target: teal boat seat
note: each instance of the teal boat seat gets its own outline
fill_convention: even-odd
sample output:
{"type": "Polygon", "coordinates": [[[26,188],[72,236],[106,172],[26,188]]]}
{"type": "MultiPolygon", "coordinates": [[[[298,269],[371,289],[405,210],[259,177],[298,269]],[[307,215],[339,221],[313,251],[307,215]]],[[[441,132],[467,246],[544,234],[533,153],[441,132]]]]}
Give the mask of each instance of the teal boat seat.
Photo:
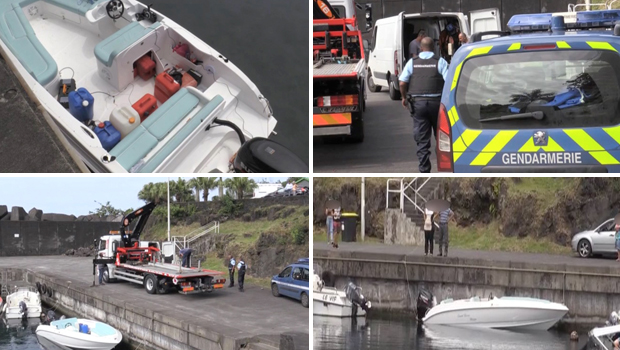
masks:
{"type": "Polygon", "coordinates": [[[34,79],[44,86],[53,81],[58,73],[58,68],[56,62],[43,46],[37,38],[30,24],[19,5],[11,2],[11,6],[2,6],[0,14],[0,37],[10,50],[34,79]]]}
{"type": "Polygon", "coordinates": [[[196,115],[194,115],[188,123],[182,128],[151,158],[147,161],[139,171],[142,173],[149,173],[154,171],[178,146],[208,117],[224,100],[220,95],[216,95],[211,101],[201,108],[196,115]]]}
{"type": "Polygon", "coordinates": [[[132,22],[108,37],[95,46],[95,55],[99,61],[108,67],[111,67],[116,56],[133,44],[161,25],[159,22],[156,22],[149,27],[144,27],[138,22],[132,22]]]}
{"type": "Polygon", "coordinates": [[[116,159],[125,169],[129,169],[135,165],[138,161],[146,156],[157,144],[158,140],[152,135],[141,125],[140,125],[119,142],[110,152],[111,155],[116,157],[116,159]]]}
{"type": "MultiPolygon", "coordinates": [[[[43,0],[46,2],[64,9],[75,13],[84,16],[92,8],[105,0],[94,0],[92,4],[87,0],[43,0]]],[[[19,6],[25,6],[22,1],[19,6]]],[[[24,2],[31,1],[27,0],[24,2]]]]}
{"type": "Polygon", "coordinates": [[[172,96],[140,125],[144,127],[154,136],[160,141],[165,138],[168,133],[193,109],[198,105],[199,99],[188,91],[187,89],[183,88],[172,96]]]}

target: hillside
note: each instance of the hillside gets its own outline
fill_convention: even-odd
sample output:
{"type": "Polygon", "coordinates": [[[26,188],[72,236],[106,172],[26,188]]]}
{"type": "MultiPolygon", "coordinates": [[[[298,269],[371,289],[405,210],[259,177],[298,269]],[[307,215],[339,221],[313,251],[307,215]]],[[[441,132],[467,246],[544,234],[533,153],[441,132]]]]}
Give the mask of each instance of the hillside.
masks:
{"type": "MultiPolygon", "coordinates": [[[[191,260],[195,266],[200,259],[202,268],[227,271],[227,255],[232,254],[237,258],[242,256],[249,267],[246,281],[268,287],[271,276],[281,271],[286,265],[303,257],[308,257],[309,245],[309,221],[308,197],[271,198],[234,201],[234,206],[216,201],[187,204],[180,204],[185,210],[171,220],[171,236],[183,236],[213,221],[220,221],[220,234],[210,233],[190,245],[195,250],[191,260]]],[[[150,219],[144,234],[145,240],[167,240],[167,227],[166,216],[159,214],[150,219]]]]}
{"type": "MultiPolygon", "coordinates": [[[[620,211],[620,179],[614,178],[444,178],[440,186],[456,214],[457,223],[451,229],[451,246],[475,249],[539,252],[570,253],[570,240],[575,233],[593,227],[620,211]]],[[[340,198],[344,208],[359,213],[360,179],[341,178],[337,179],[321,178],[314,186],[314,203],[323,203],[330,198],[340,198]]],[[[366,184],[366,203],[368,210],[366,234],[381,239],[383,232],[386,179],[369,178],[366,184]]],[[[315,239],[324,240],[324,217],[322,206],[314,204],[315,239]]]]}

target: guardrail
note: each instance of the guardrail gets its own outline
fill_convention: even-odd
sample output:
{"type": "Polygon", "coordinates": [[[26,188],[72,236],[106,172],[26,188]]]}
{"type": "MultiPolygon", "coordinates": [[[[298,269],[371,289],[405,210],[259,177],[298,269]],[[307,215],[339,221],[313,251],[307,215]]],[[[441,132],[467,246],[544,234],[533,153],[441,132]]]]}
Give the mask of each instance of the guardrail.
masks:
{"type": "Polygon", "coordinates": [[[179,251],[181,249],[187,248],[189,244],[195,241],[205,235],[211,232],[219,233],[220,225],[219,221],[214,221],[197,229],[184,236],[173,236],[172,239],[175,245],[175,251],[178,247],[179,251]]]}

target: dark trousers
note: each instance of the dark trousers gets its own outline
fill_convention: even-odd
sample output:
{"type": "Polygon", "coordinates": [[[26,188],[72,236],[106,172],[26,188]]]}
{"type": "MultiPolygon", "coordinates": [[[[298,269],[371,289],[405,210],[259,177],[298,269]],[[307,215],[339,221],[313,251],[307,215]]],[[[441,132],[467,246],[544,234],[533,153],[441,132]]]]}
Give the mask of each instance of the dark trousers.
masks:
{"type": "Polygon", "coordinates": [[[434,240],[434,230],[430,230],[432,231],[424,231],[425,233],[425,243],[424,250],[426,255],[429,251],[430,248],[430,252],[431,256],[433,254],[434,240]]]}
{"type": "Polygon", "coordinates": [[[245,271],[246,270],[239,270],[238,273],[238,278],[239,290],[243,290],[244,283],[245,271]]]}
{"type": "Polygon", "coordinates": [[[234,268],[230,269],[229,267],[229,276],[230,281],[229,285],[230,287],[234,286],[234,278],[235,272],[234,268]]]}
{"type": "Polygon", "coordinates": [[[186,253],[188,254],[183,255],[182,260],[182,267],[190,267],[190,261],[191,253],[186,253]]]}
{"type": "Polygon", "coordinates": [[[99,285],[103,284],[103,273],[105,269],[105,266],[99,266],[98,270],[99,272],[99,285]]]}
{"type": "Polygon", "coordinates": [[[431,163],[430,159],[431,153],[431,136],[436,134],[437,122],[440,104],[440,98],[432,98],[426,99],[417,97],[411,102],[412,110],[411,116],[412,116],[414,124],[414,140],[416,141],[417,149],[417,156],[419,163],[419,171],[422,173],[429,173],[431,170],[431,163]]]}
{"type": "Polygon", "coordinates": [[[440,223],[439,232],[440,233],[438,241],[439,241],[439,254],[442,254],[442,246],[445,250],[445,254],[447,257],[448,251],[449,238],[448,231],[448,224],[446,223],[440,223]]]}

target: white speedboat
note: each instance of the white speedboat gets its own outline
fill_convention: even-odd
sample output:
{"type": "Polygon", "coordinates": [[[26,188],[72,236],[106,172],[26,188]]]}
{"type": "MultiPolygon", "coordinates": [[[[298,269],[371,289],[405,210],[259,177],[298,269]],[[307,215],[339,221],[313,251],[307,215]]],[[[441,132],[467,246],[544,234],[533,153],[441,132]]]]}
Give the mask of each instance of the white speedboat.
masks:
{"type": "Polygon", "coordinates": [[[456,326],[504,329],[537,330],[547,330],[560,320],[569,310],[565,305],[541,299],[517,297],[495,297],[483,298],[475,297],[459,300],[447,299],[436,305],[427,301],[435,298],[429,293],[423,290],[418,297],[418,318],[422,318],[423,323],[429,325],[434,324],[456,326]]]}
{"type": "Polygon", "coordinates": [[[614,349],[613,340],[612,340],[616,335],[620,333],[620,325],[608,325],[604,327],[597,327],[591,330],[588,334],[588,349],[597,349],[610,350],[614,349]]]}
{"type": "Polygon", "coordinates": [[[112,349],[122,341],[122,334],[116,329],[102,322],[86,319],[70,318],[51,322],[50,325],[41,325],[37,327],[36,332],[37,337],[44,338],[54,343],[71,349],[96,350],[108,350],[112,349]]]}
{"type": "Polygon", "coordinates": [[[277,124],[269,103],[252,81],[228,59],[171,19],[135,0],[0,0],[0,52],[11,64],[30,95],[52,119],[86,165],[94,172],[307,172],[307,165],[286,148],[268,139],[277,124]]]}
{"type": "Polygon", "coordinates": [[[365,299],[361,292],[361,288],[350,282],[345,287],[343,292],[334,288],[325,286],[321,278],[315,274],[314,276],[313,299],[313,314],[319,316],[348,317],[365,316],[368,309],[371,309],[371,302],[365,299]]]}
{"type": "Polygon", "coordinates": [[[38,318],[40,317],[42,311],[40,295],[34,288],[28,287],[16,287],[14,292],[6,296],[2,307],[2,311],[7,319],[38,318]]]}

